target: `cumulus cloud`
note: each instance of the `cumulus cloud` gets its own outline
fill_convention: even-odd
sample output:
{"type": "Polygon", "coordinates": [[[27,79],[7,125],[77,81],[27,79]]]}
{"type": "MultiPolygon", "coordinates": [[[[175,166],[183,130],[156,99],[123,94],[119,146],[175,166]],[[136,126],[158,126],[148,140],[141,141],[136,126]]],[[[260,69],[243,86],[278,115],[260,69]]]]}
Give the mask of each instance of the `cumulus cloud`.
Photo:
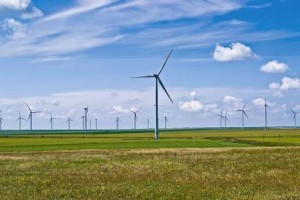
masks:
{"type": "Polygon", "coordinates": [[[269,106],[274,106],[274,104],[270,102],[266,101],[268,102],[265,102],[265,99],[261,98],[256,98],[258,99],[253,99],[252,102],[255,106],[259,107],[263,107],[265,104],[265,103],[269,106]]]}
{"type": "Polygon", "coordinates": [[[237,98],[232,96],[225,96],[223,100],[224,103],[235,103],[240,102],[243,100],[241,98],[237,98]]]}
{"type": "Polygon", "coordinates": [[[0,0],[0,8],[6,8],[16,10],[23,10],[27,8],[29,6],[31,2],[31,0],[0,0]]]}
{"type": "Polygon", "coordinates": [[[300,79],[296,78],[283,77],[281,85],[280,83],[276,83],[274,82],[269,85],[270,89],[274,89],[289,90],[300,89],[300,79]]]}
{"type": "Polygon", "coordinates": [[[41,17],[43,16],[43,12],[39,9],[35,7],[32,7],[30,11],[22,14],[21,17],[23,19],[31,19],[41,17]]]}
{"type": "Polygon", "coordinates": [[[113,111],[111,112],[116,114],[119,113],[127,113],[130,111],[128,109],[124,108],[121,106],[113,106],[113,111]]]}
{"type": "Polygon", "coordinates": [[[256,57],[255,53],[253,52],[251,48],[241,43],[233,43],[228,47],[224,47],[218,44],[216,46],[213,54],[213,58],[217,61],[224,62],[229,61],[240,60],[244,60],[250,58],[256,57]]]}
{"type": "Polygon", "coordinates": [[[288,69],[289,68],[287,64],[278,62],[277,60],[272,60],[274,61],[271,61],[262,66],[260,70],[263,72],[270,73],[282,73],[287,71],[288,69]]]}
{"type": "Polygon", "coordinates": [[[180,104],[179,105],[181,110],[189,112],[196,112],[202,110],[204,107],[204,105],[200,102],[196,100],[192,100],[190,101],[184,102],[180,102],[180,104]]]}
{"type": "Polygon", "coordinates": [[[26,37],[26,34],[27,26],[16,20],[12,18],[9,18],[5,19],[2,25],[3,30],[6,31],[7,31],[8,35],[9,38],[13,39],[13,40],[22,38],[26,37]]]}

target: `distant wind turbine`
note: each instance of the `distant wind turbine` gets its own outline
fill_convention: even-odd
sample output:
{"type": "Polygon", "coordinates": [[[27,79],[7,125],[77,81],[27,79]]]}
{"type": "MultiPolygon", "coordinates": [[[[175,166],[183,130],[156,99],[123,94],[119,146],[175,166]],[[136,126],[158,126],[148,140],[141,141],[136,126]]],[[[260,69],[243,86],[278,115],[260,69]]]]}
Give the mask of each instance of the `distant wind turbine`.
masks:
{"type": "Polygon", "coordinates": [[[150,119],[147,119],[147,129],[149,129],[150,121],[150,119]]]}
{"type": "Polygon", "coordinates": [[[226,114],[224,116],[225,128],[227,128],[227,121],[229,121],[228,117],[227,116],[227,111],[226,114]]]}
{"type": "Polygon", "coordinates": [[[245,106],[246,108],[247,103],[245,103],[242,109],[239,109],[235,111],[241,112],[242,116],[242,130],[244,130],[244,117],[245,115],[248,119],[248,117],[245,111],[245,106]]]}
{"type": "Polygon", "coordinates": [[[223,126],[222,123],[223,119],[224,121],[223,111],[223,109],[219,115],[216,115],[216,117],[219,117],[220,123],[220,128],[221,130],[223,126]]]}
{"type": "Polygon", "coordinates": [[[29,111],[29,115],[27,120],[30,120],[30,133],[32,133],[33,121],[33,114],[38,113],[40,113],[40,111],[32,111],[32,110],[28,104],[26,104],[27,107],[29,111]]]}
{"type": "Polygon", "coordinates": [[[2,129],[2,124],[4,120],[3,121],[2,114],[2,108],[0,111],[0,132],[2,129]]]}
{"type": "Polygon", "coordinates": [[[155,84],[156,82],[155,91],[155,139],[158,139],[159,135],[159,125],[158,108],[158,85],[160,84],[163,89],[169,98],[172,103],[174,103],[173,102],[165,87],[162,82],[159,76],[163,70],[169,58],[173,51],[173,49],[172,49],[161,67],[158,73],[156,74],[146,76],[132,77],[135,78],[155,78],[155,84]]]}
{"type": "Polygon", "coordinates": [[[116,119],[116,129],[119,130],[119,128],[120,118],[118,116],[116,119]]]}
{"type": "Polygon", "coordinates": [[[70,130],[71,124],[72,120],[73,121],[68,115],[68,118],[66,122],[68,125],[68,130],[70,130]]]}
{"type": "Polygon", "coordinates": [[[24,118],[23,119],[21,115],[19,112],[19,116],[16,121],[19,121],[19,130],[21,130],[22,126],[22,120],[26,120],[24,118]]]}
{"type": "Polygon", "coordinates": [[[98,130],[97,123],[98,125],[98,120],[99,119],[95,118],[95,129],[98,130]]]}
{"type": "Polygon", "coordinates": [[[82,122],[82,129],[84,132],[85,128],[85,116],[83,116],[85,115],[81,116],[82,122]]]}
{"type": "Polygon", "coordinates": [[[265,102],[264,106],[265,116],[265,132],[267,129],[267,109],[269,106],[267,104],[266,98],[265,100],[264,98],[265,102]]]}
{"type": "Polygon", "coordinates": [[[297,116],[300,112],[295,112],[294,110],[290,109],[290,110],[293,114],[294,128],[297,129],[297,116]]]}
{"type": "Polygon", "coordinates": [[[87,122],[88,110],[88,106],[84,108],[84,121],[85,119],[84,125],[85,133],[87,133],[87,122]]]}
{"type": "Polygon", "coordinates": [[[134,130],[136,130],[137,120],[137,113],[143,108],[139,108],[139,109],[135,111],[130,111],[133,113],[134,117],[134,130]]]}
{"type": "Polygon", "coordinates": [[[165,129],[167,129],[167,125],[168,121],[167,115],[164,116],[165,129]]]}
{"type": "Polygon", "coordinates": [[[50,122],[51,133],[53,130],[53,120],[57,119],[59,118],[54,118],[50,112],[50,117],[49,124],[50,122]]]}

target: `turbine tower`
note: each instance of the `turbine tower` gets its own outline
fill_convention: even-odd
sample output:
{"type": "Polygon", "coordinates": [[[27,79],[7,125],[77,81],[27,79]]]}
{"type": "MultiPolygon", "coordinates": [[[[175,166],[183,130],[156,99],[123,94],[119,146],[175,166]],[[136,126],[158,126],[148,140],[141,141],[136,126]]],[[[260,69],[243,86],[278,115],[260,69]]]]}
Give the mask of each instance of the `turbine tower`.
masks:
{"type": "Polygon", "coordinates": [[[265,131],[267,131],[267,109],[269,106],[267,104],[266,98],[265,100],[264,98],[265,102],[264,106],[265,118],[265,131]]]}
{"type": "Polygon", "coordinates": [[[116,129],[119,130],[119,128],[120,118],[118,116],[116,119],[116,129]]]}
{"type": "Polygon", "coordinates": [[[68,118],[66,122],[68,125],[68,130],[70,130],[71,121],[72,121],[74,120],[70,119],[69,115],[68,118]]]}
{"type": "Polygon", "coordinates": [[[26,105],[29,111],[29,115],[27,120],[30,120],[30,133],[32,133],[33,121],[33,117],[32,119],[33,115],[33,114],[38,113],[40,113],[40,111],[32,111],[32,110],[27,103],[26,105]]]}
{"type": "Polygon", "coordinates": [[[156,74],[146,76],[132,77],[135,78],[155,78],[155,139],[158,139],[159,135],[159,125],[158,108],[158,85],[160,84],[163,89],[169,98],[172,103],[174,103],[173,102],[165,87],[162,82],[159,76],[163,70],[169,58],[173,51],[173,49],[172,49],[161,67],[158,73],[156,74]]]}
{"type": "Polygon", "coordinates": [[[134,117],[134,130],[136,130],[137,120],[137,113],[143,108],[139,108],[139,109],[135,111],[130,111],[133,113],[134,117]]]}
{"type": "Polygon", "coordinates": [[[50,122],[51,133],[53,130],[53,120],[57,119],[59,118],[54,118],[50,112],[50,117],[49,124],[50,122]]]}
{"type": "Polygon", "coordinates": [[[219,115],[216,115],[216,117],[219,117],[220,121],[220,129],[222,129],[223,128],[222,121],[222,120],[226,120],[225,119],[223,115],[223,109],[219,115]]]}
{"type": "Polygon", "coordinates": [[[19,112],[19,116],[16,121],[19,121],[19,130],[21,130],[22,126],[22,120],[26,120],[24,118],[23,119],[21,115],[19,112]]]}
{"type": "Polygon", "coordinates": [[[84,128],[86,134],[87,132],[87,122],[88,124],[87,120],[88,110],[88,106],[84,108],[84,121],[85,119],[84,124],[84,128]]]}
{"type": "Polygon", "coordinates": [[[297,129],[297,116],[300,112],[295,112],[294,110],[290,109],[290,110],[293,114],[294,128],[297,129]]]}
{"type": "Polygon", "coordinates": [[[248,117],[245,111],[245,106],[246,108],[247,103],[245,103],[242,109],[239,109],[235,111],[241,112],[242,116],[242,130],[244,130],[244,117],[245,115],[248,119],[248,117]]]}

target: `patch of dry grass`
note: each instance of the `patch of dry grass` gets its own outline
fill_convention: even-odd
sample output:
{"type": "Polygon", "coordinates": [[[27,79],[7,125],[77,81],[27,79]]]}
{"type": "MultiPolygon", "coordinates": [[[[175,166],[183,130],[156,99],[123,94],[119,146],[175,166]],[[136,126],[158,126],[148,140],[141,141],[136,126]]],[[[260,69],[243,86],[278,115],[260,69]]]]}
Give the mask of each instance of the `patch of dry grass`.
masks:
{"type": "Polygon", "coordinates": [[[207,149],[164,149],[112,150],[55,151],[45,152],[17,153],[0,153],[0,199],[133,199],[300,199],[300,148],[291,147],[289,148],[215,148],[207,149]]]}

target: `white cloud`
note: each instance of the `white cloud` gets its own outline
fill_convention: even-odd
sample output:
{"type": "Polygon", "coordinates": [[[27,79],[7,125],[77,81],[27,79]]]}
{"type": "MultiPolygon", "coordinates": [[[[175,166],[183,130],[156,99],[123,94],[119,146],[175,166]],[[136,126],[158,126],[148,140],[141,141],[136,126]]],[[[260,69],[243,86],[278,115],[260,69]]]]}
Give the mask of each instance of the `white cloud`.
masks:
{"type": "Polygon", "coordinates": [[[242,99],[241,98],[237,98],[232,96],[225,96],[223,100],[223,102],[228,103],[237,103],[242,101],[242,99]]]}
{"type": "Polygon", "coordinates": [[[28,12],[21,14],[21,18],[24,19],[31,19],[41,17],[43,16],[43,12],[39,9],[36,7],[32,7],[30,11],[31,12],[28,12]]]}
{"type": "Polygon", "coordinates": [[[276,104],[267,101],[266,103],[265,100],[266,99],[260,98],[256,98],[258,99],[253,99],[252,102],[255,106],[259,107],[263,107],[265,104],[265,103],[269,106],[273,106],[276,104]]]}
{"type": "Polygon", "coordinates": [[[280,83],[276,83],[274,82],[269,85],[270,89],[276,89],[287,90],[300,89],[300,79],[296,78],[283,77],[281,85],[280,83]]]}
{"type": "Polygon", "coordinates": [[[8,37],[14,40],[17,39],[24,38],[26,37],[26,33],[27,27],[26,25],[21,23],[21,22],[14,20],[16,19],[10,18],[6,18],[8,19],[5,19],[2,25],[3,30],[7,31],[8,33],[8,37]]]}
{"type": "Polygon", "coordinates": [[[269,84],[269,88],[275,90],[276,89],[280,89],[280,87],[281,87],[279,83],[278,83],[272,82],[274,83],[269,84]]]}
{"type": "Polygon", "coordinates": [[[263,72],[270,73],[282,73],[287,71],[288,69],[289,68],[287,64],[278,62],[277,60],[272,60],[274,61],[271,61],[262,66],[260,70],[263,72]]]}
{"type": "Polygon", "coordinates": [[[224,47],[218,44],[216,46],[213,55],[214,59],[221,62],[239,60],[244,60],[244,59],[256,57],[256,56],[252,50],[251,49],[251,48],[243,44],[239,43],[233,43],[229,46],[231,47],[224,47]]]}
{"type": "Polygon", "coordinates": [[[282,92],[278,91],[276,91],[272,93],[272,95],[273,97],[284,98],[285,96],[282,92]]]}
{"type": "Polygon", "coordinates": [[[201,102],[195,100],[191,100],[191,101],[184,102],[180,102],[179,105],[180,109],[184,111],[191,112],[196,112],[201,110],[205,107],[204,106],[201,102]]]}
{"type": "Polygon", "coordinates": [[[116,114],[119,113],[127,113],[130,111],[128,109],[124,108],[121,106],[113,106],[112,110],[113,108],[113,112],[111,112],[116,114]]]}
{"type": "Polygon", "coordinates": [[[25,9],[30,5],[31,1],[32,0],[0,0],[0,8],[5,8],[17,10],[23,10],[25,9]]]}

